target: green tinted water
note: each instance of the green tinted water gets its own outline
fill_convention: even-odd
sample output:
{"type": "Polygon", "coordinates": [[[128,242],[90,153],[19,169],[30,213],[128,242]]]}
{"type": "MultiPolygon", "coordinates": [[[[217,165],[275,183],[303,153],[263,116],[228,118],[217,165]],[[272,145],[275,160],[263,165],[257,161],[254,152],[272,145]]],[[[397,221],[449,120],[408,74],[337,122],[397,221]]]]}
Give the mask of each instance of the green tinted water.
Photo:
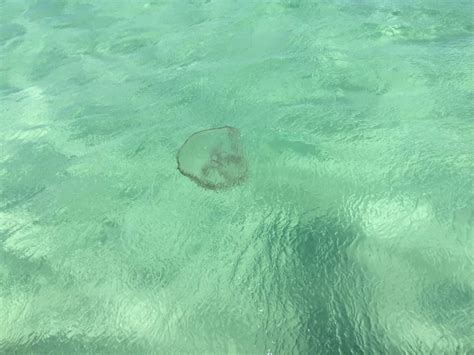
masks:
{"type": "Polygon", "coordinates": [[[473,4],[469,1],[396,0],[390,1],[295,1],[157,1],[1,0],[0,13],[0,353],[78,352],[139,353],[337,354],[468,353],[473,350],[474,308],[473,75],[473,4]],[[250,174],[243,185],[221,192],[204,190],[176,170],[176,151],[194,131],[227,125],[240,129],[250,174]]]}

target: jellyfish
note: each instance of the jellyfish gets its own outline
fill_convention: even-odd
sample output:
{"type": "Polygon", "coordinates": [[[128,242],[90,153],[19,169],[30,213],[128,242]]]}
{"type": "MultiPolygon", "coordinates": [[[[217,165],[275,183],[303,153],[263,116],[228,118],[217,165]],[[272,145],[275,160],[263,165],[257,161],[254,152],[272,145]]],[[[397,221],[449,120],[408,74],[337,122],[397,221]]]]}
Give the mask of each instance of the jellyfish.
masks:
{"type": "Polygon", "coordinates": [[[212,190],[220,190],[236,186],[244,182],[247,175],[247,166],[240,140],[240,134],[238,129],[227,126],[208,129],[196,132],[189,137],[179,149],[177,155],[177,162],[180,173],[193,181],[201,187],[212,190]]]}

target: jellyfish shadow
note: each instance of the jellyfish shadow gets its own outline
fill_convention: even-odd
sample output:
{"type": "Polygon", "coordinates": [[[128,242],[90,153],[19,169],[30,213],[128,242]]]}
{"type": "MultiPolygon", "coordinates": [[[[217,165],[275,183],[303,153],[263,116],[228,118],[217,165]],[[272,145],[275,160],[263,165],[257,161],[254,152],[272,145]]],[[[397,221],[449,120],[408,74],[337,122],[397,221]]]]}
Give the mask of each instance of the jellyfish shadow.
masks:
{"type": "Polygon", "coordinates": [[[227,189],[242,184],[246,179],[248,170],[241,143],[238,129],[228,126],[213,128],[193,133],[184,143],[179,149],[176,157],[179,171],[183,175],[187,177],[203,188],[211,190],[220,190],[227,189]]]}

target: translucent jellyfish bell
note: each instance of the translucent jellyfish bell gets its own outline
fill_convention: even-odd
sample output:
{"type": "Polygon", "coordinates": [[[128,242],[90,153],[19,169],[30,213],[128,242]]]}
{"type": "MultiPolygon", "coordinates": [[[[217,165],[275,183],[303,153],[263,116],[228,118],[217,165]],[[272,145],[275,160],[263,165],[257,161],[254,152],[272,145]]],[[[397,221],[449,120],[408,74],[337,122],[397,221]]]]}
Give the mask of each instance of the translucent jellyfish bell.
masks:
{"type": "Polygon", "coordinates": [[[178,170],[183,174],[202,187],[214,190],[224,189],[241,184],[245,180],[247,173],[247,164],[243,155],[243,151],[240,140],[240,133],[236,128],[225,126],[225,127],[209,129],[197,132],[191,135],[180,148],[177,155],[178,170]]]}

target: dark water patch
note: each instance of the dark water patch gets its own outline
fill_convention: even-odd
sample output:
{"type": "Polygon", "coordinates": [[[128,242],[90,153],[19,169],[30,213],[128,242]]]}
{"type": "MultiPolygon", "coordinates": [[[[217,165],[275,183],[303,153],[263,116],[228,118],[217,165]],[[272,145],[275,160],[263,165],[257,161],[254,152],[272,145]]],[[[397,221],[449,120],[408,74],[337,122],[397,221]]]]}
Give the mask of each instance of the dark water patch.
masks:
{"type": "Polygon", "coordinates": [[[129,341],[125,342],[120,340],[121,337],[125,339],[126,335],[115,334],[114,339],[104,336],[90,336],[85,328],[83,334],[71,336],[65,332],[61,335],[52,335],[36,333],[29,333],[27,339],[23,339],[23,345],[16,340],[12,343],[0,344],[0,351],[9,354],[46,354],[50,355],[57,354],[109,354],[111,353],[120,355],[139,354],[147,353],[148,347],[138,344],[134,344],[129,341]]]}
{"type": "Polygon", "coordinates": [[[445,280],[441,282],[433,284],[422,291],[420,298],[420,303],[427,315],[437,324],[442,324],[451,329],[455,330],[457,334],[467,337],[471,334],[471,331],[474,326],[474,322],[472,319],[466,322],[468,314],[472,314],[474,310],[474,292],[470,285],[453,280],[445,280]]]}
{"type": "Polygon", "coordinates": [[[61,49],[56,47],[49,47],[44,49],[38,54],[30,71],[30,78],[33,80],[39,80],[47,76],[52,74],[61,66],[67,63],[71,62],[72,59],[61,49]]]}
{"type": "Polygon", "coordinates": [[[32,4],[24,14],[28,19],[33,20],[38,20],[50,18],[60,16],[62,15],[67,5],[67,1],[63,0],[42,0],[38,1],[32,2],[32,4]]]}
{"type": "Polygon", "coordinates": [[[4,24],[0,25],[0,45],[4,44],[8,41],[14,38],[22,36],[26,33],[26,28],[23,26],[19,24],[13,23],[7,23],[9,24],[4,24]]]}
{"type": "Polygon", "coordinates": [[[15,151],[15,155],[0,165],[7,172],[0,179],[1,188],[0,193],[0,206],[4,208],[10,208],[16,205],[25,203],[44,190],[49,186],[54,184],[63,179],[67,174],[66,169],[69,164],[69,160],[66,156],[56,151],[52,146],[41,144],[28,143],[19,146],[15,151]]]}

